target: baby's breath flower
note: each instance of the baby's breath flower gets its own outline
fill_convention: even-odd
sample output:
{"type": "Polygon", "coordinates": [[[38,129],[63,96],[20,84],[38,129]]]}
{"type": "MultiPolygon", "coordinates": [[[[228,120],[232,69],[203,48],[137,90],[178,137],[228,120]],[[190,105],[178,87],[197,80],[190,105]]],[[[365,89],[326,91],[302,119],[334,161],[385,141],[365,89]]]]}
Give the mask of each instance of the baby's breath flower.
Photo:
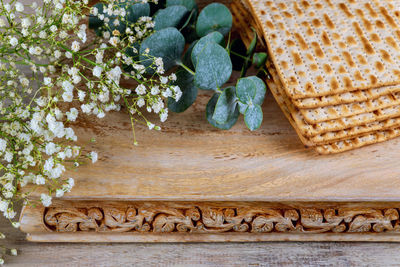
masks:
{"type": "Polygon", "coordinates": [[[41,198],[40,199],[43,205],[43,206],[48,207],[52,204],[52,197],[46,194],[42,193],[41,196],[41,198]]]}

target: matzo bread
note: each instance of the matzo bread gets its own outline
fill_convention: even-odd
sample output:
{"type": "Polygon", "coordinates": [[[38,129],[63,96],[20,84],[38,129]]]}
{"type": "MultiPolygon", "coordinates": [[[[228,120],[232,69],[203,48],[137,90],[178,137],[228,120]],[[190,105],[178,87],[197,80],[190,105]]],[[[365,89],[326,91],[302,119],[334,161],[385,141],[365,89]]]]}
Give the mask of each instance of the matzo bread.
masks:
{"type": "Polygon", "coordinates": [[[296,124],[303,136],[309,137],[313,137],[317,135],[321,135],[328,132],[334,132],[351,128],[363,125],[377,121],[380,121],[392,118],[400,117],[400,106],[395,106],[374,112],[370,112],[344,118],[340,118],[333,120],[311,124],[304,120],[304,118],[300,111],[293,105],[289,98],[285,95],[285,91],[283,89],[277,73],[275,69],[269,61],[267,67],[285,104],[296,124]]]}
{"type": "MultiPolygon", "coordinates": [[[[329,95],[320,97],[315,97],[299,99],[292,99],[293,104],[300,109],[310,109],[329,106],[352,103],[356,102],[371,101],[383,96],[387,99],[390,98],[392,93],[400,92],[400,85],[395,85],[393,86],[385,86],[381,87],[342,93],[329,95]]],[[[247,46],[250,44],[253,33],[251,27],[256,28],[259,35],[262,31],[249,12],[249,7],[245,0],[240,1],[235,1],[231,4],[232,12],[234,15],[236,27],[241,30],[240,31],[241,36],[247,46]]],[[[387,107],[398,104],[395,100],[391,104],[387,102],[379,107],[380,108],[387,107]]],[[[369,108],[367,109],[358,109],[358,114],[370,111],[373,109],[369,108]]],[[[334,117],[328,117],[322,120],[334,119],[334,117]]],[[[311,122],[312,122],[312,118],[306,117],[311,122]]],[[[341,106],[335,108],[342,110],[341,106]]],[[[343,109],[349,109],[345,105],[343,109]]],[[[343,116],[350,116],[347,114],[343,114],[343,116]]],[[[364,104],[368,106],[368,103],[364,104]]]]}
{"type": "Polygon", "coordinates": [[[316,145],[316,151],[321,154],[329,154],[342,152],[363,146],[385,141],[399,136],[400,132],[398,128],[400,125],[400,118],[391,119],[381,122],[375,122],[369,126],[367,125],[348,129],[344,131],[326,133],[325,136],[317,136],[310,138],[303,136],[302,132],[293,117],[291,112],[286,107],[286,103],[273,79],[271,79],[266,81],[282,110],[289,121],[296,131],[303,144],[311,147],[316,145]],[[391,129],[394,127],[395,130],[391,129]]]}
{"type": "Polygon", "coordinates": [[[283,1],[247,0],[261,26],[272,58],[288,96],[295,99],[316,97],[373,88],[400,83],[400,50],[397,45],[400,40],[399,24],[400,5],[391,5],[392,1],[385,0],[379,1],[332,1],[312,0],[307,1],[289,0],[283,1]]]}

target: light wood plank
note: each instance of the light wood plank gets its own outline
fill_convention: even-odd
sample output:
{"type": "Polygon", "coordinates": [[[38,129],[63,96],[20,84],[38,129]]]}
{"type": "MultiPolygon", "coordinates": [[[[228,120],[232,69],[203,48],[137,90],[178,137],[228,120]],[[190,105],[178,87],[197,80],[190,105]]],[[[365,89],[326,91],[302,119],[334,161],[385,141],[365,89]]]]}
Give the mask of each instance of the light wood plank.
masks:
{"type": "Polygon", "coordinates": [[[24,234],[11,227],[8,222],[0,218],[0,231],[8,233],[7,245],[17,247],[20,255],[16,257],[7,256],[7,266],[97,266],[398,266],[400,256],[398,252],[400,245],[393,243],[320,243],[316,242],[308,243],[295,242],[235,243],[218,243],[160,244],[134,244],[102,243],[82,244],[32,243],[24,240],[24,234]]]}
{"type": "Polygon", "coordinates": [[[216,201],[400,201],[400,181],[397,176],[400,172],[399,157],[400,144],[399,139],[384,143],[337,155],[322,156],[303,147],[295,133],[269,94],[264,107],[264,121],[260,130],[255,132],[248,131],[242,120],[230,131],[221,131],[215,129],[205,121],[204,107],[210,97],[206,93],[202,93],[195,105],[183,114],[172,114],[160,133],[137,127],[137,134],[141,145],[133,147],[131,130],[128,117],[122,113],[112,113],[102,120],[95,120],[91,117],[81,120],[75,127],[81,142],[85,144],[88,150],[95,150],[99,152],[99,162],[93,165],[88,164],[68,173],[66,177],[76,177],[76,185],[73,191],[62,199],[106,199],[216,201]],[[93,137],[97,140],[94,144],[88,141],[93,137]]]}

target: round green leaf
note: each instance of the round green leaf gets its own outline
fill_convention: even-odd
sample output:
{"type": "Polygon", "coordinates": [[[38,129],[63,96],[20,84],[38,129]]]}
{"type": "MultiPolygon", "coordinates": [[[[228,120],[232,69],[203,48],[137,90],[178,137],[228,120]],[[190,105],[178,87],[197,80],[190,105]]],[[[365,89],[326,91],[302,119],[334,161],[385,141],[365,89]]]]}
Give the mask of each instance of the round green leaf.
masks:
{"type": "MultiPolygon", "coordinates": [[[[100,20],[98,17],[91,14],[89,17],[89,28],[92,29],[97,29],[103,26],[104,24],[103,20],[100,20]]],[[[98,14],[102,14],[103,12],[104,4],[100,3],[97,4],[93,6],[98,9],[98,14]]]]}
{"type": "Polygon", "coordinates": [[[248,105],[243,103],[239,101],[238,104],[239,112],[244,115],[248,106],[248,105]]]}
{"type": "Polygon", "coordinates": [[[187,8],[185,6],[181,5],[173,5],[175,6],[170,6],[164,9],[159,10],[156,14],[154,19],[155,25],[155,30],[159,30],[170,27],[178,27],[182,22],[185,17],[188,13],[189,12],[187,8]]]}
{"type": "Polygon", "coordinates": [[[220,87],[228,81],[232,73],[232,64],[229,56],[225,49],[219,45],[214,43],[208,43],[204,48],[198,56],[197,64],[196,65],[195,84],[200,88],[206,90],[214,90],[220,87]]]}
{"type": "MultiPolygon", "coordinates": [[[[150,5],[147,3],[135,3],[137,4],[132,4],[128,5],[127,12],[127,20],[131,23],[136,23],[139,19],[141,17],[150,15],[150,5]]],[[[140,2],[136,0],[132,2],[140,2]]]]}
{"type": "Polygon", "coordinates": [[[207,44],[212,43],[221,44],[224,40],[224,39],[223,35],[218,32],[213,32],[203,37],[198,41],[194,47],[192,52],[191,55],[193,66],[196,66],[198,58],[198,56],[203,50],[206,46],[207,44]]]}
{"type": "Polygon", "coordinates": [[[253,64],[257,67],[255,68],[260,68],[264,66],[265,66],[265,65],[267,58],[268,58],[267,53],[262,52],[260,53],[255,53],[253,56],[253,64]]]}
{"type": "Polygon", "coordinates": [[[182,91],[182,95],[179,101],[175,101],[175,99],[171,98],[168,99],[168,108],[172,111],[178,113],[184,112],[186,110],[194,103],[197,97],[198,90],[194,83],[194,76],[182,68],[179,68],[176,73],[177,79],[175,84],[179,86],[182,91]]]}
{"type": "Polygon", "coordinates": [[[254,98],[256,94],[256,86],[254,82],[255,81],[253,81],[247,77],[245,78],[241,78],[237,83],[236,89],[237,91],[237,97],[239,98],[240,102],[247,104],[251,103],[254,98]]]}
{"type": "Polygon", "coordinates": [[[219,124],[212,118],[214,114],[216,104],[218,100],[219,96],[219,94],[215,93],[208,103],[206,107],[206,114],[208,122],[215,127],[224,130],[228,130],[232,128],[236,123],[238,119],[239,115],[239,112],[237,108],[236,108],[234,113],[232,115],[227,121],[227,122],[223,124],[219,124]]]}
{"type": "Polygon", "coordinates": [[[258,39],[257,38],[257,34],[255,29],[253,28],[252,27],[253,33],[253,37],[252,41],[249,46],[247,50],[247,55],[250,55],[251,56],[254,52],[256,48],[258,39]]]}
{"type": "Polygon", "coordinates": [[[182,5],[184,6],[190,11],[196,8],[197,10],[197,5],[195,0],[167,0],[166,5],[167,7],[175,5],[182,5]]]}
{"type": "Polygon", "coordinates": [[[236,88],[236,93],[241,103],[248,104],[254,103],[253,104],[261,105],[263,102],[265,97],[266,89],[265,83],[259,78],[255,76],[249,76],[251,77],[241,78],[238,82],[236,88]]]}
{"type": "Polygon", "coordinates": [[[220,95],[216,104],[214,114],[212,118],[214,120],[219,124],[223,124],[227,122],[233,115],[236,112],[237,108],[237,100],[235,92],[235,87],[232,87],[232,86],[225,89],[224,90],[220,95]]]}
{"type": "MultiPolygon", "coordinates": [[[[181,56],[184,50],[185,40],[182,34],[175,28],[167,28],[156,32],[150,36],[145,39],[142,43],[140,47],[140,59],[143,63],[144,66],[149,67],[154,61],[145,54],[146,49],[149,49],[149,55],[155,57],[162,57],[164,64],[164,69],[167,71],[178,64],[180,61],[181,56]]],[[[154,73],[154,70],[148,70],[148,73],[154,73]]]]}
{"type": "Polygon", "coordinates": [[[252,131],[256,130],[260,127],[263,120],[263,113],[261,107],[258,105],[252,105],[248,107],[245,113],[245,117],[244,118],[246,126],[252,131]]]}
{"type": "Polygon", "coordinates": [[[196,30],[197,34],[201,37],[206,35],[211,32],[217,31],[224,35],[228,34],[232,27],[232,15],[228,8],[224,5],[219,3],[212,3],[204,8],[200,13],[197,22],[196,26],[196,30]]]}
{"type": "Polygon", "coordinates": [[[246,77],[248,78],[254,82],[256,90],[256,93],[253,99],[253,103],[261,106],[263,103],[265,98],[266,92],[266,86],[263,80],[259,78],[256,76],[249,76],[251,77],[246,77]]]}

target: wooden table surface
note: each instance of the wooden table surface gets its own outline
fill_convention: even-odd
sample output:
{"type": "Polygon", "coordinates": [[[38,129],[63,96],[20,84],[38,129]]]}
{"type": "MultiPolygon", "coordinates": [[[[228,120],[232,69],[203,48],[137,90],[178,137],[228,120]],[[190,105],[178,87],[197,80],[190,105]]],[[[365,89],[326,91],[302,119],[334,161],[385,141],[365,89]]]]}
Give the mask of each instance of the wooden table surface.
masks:
{"type": "Polygon", "coordinates": [[[10,256],[6,257],[7,266],[104,266],[347,266],[398,266],[400,261],[400,244],[396,243],[323,243],[313,242],[309,243],[297,242],[234,243],[200,243],[178,244],[134,244],[104,243],[100,244],[94,243],[89,244],[57,243],[34,243],[25,241],[25,235],[19,231],[12,228],[8,222],[0,218],[0,231],[8,234],[7,245],[18,248],[19,255],[15,257],[10,256]]]}

